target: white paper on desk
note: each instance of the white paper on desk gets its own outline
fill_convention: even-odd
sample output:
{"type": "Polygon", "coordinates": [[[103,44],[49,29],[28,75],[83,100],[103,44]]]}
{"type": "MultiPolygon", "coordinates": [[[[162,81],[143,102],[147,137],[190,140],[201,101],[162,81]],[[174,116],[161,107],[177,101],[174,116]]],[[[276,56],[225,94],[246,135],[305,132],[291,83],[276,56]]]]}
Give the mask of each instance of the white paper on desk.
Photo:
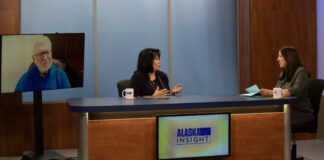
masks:
{"type": "Polygon", "coordinates": [[[254,85],[252,85],[252,86],[245,89],[245,91],[246,91],[249,93],[241,94],[241,96],[252,96],[256,95],[260,93],[260,90],[256,84],[254,85]]]}

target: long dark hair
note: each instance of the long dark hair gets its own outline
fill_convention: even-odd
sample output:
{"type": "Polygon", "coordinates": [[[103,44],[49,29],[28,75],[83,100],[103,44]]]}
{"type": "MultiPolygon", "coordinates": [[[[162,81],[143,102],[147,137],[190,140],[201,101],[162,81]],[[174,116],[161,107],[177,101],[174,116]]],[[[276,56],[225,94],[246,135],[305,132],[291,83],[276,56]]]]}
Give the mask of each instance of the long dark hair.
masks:
{"type": "Polygon", "coordinates": [[[306,68],[303,64],[297,51],[297,49],[291,46],[284,46],[279,50],[281,53],[287,64],[286,68],[283,69],[283,75],[280,77],[278,77],[282,80],[286,77],[288,82],[290,82],[296,71],[298,67],[304,67],[306,68]]]}
{"type": "Polygon", "coordinates": [[[137,71],[142,72],[146,74],[153,72],[153,61],[156,57],[157,55],[160,59],[160,51],[159,49],[151,48],[144,48],[140,53],[138,59],[137,67],[137,71]]]}

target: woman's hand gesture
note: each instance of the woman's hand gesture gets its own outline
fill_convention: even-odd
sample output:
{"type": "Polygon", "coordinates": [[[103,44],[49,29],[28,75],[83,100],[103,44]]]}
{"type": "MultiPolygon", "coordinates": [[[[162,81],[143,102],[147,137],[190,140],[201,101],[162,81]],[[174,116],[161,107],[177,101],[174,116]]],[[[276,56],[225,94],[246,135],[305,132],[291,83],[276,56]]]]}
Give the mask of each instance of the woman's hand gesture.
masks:
{"type": "Polygon", "coordinates": [[[182,87],[181,89],[180,84],[177,84],[170,93],[170,95],[174,95],[181,92],[182,91],[182,87]]]}
{"type": "Polygon", "coordinates": [[[157,88],[154,93],[153,96],[167,96],[169,94],[169,90],[165,89],[159,90],[159,86],[157,86],[157,88]]]}

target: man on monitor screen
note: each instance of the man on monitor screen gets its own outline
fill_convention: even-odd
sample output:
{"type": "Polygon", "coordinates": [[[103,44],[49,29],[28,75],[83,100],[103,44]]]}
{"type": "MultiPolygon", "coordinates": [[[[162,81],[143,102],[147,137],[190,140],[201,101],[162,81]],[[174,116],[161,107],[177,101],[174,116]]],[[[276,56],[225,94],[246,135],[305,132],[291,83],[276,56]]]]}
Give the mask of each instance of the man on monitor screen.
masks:
{"type": "Polygon", "coordinates": [[[33,66],[25,73],[23,75],[18,82],[15,89],[15,92],[19,92],[39,90],[46,90],[62,88],[70,88],[71,86],[67,76],[65,72],[61,69],[55,65],[53,63],[51,42],[49,38],[45,36],[41,36],[34,44],[32,58],[35,65],[33,66]]]}

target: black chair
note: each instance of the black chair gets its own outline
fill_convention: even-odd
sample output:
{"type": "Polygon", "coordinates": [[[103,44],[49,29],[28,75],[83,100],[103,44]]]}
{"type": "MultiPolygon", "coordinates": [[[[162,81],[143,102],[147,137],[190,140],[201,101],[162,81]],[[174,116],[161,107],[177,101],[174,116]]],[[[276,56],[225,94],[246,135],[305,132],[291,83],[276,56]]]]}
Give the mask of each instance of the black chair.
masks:
{"type": "Polygon", "coordinates": [[[122,97],[122,91],[129,86],[130,82],[130,80],[128,79],[124,79],[126,80],[121,80],[117,82],[117,86],[119,97],[122,97]]]}
{"type": "Polygon", "coordinates": [[[324,86],[324,80],[318,79],[311,79],[313,80],[309,80],[309,88],[308,93],[309,91],[309,97],[313,111],[313,117],[311,121],[304,124],[300,124],[292,125],[291,130],[293,134],[293,143],[291,153],[291,159],[294,160],[301,160],[305,159],[303,157],[299,157],[297,158],[296,136],[296,133],[300,132],[304,132],[315,133],[317,132],[318,119],[318,115],[320,107],[320,103],[324,86]]]}

